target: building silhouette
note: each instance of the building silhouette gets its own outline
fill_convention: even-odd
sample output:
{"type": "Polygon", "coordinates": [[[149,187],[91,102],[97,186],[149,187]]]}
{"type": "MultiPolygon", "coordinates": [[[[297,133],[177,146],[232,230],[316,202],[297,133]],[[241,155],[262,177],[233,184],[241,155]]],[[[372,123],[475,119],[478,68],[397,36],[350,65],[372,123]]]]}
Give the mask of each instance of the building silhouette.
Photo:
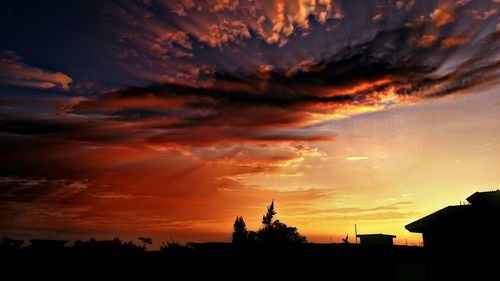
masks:
{"type": "Polygon", "coordinates": [[[487,192],[477,192],[468,197],[467,200],[470,204],[454,206],[449,206],[405,226],[409,231],[423,234],[424,246],[433,251],[438,251],[442,248],[457,248],[459,244],[461,248],[468,245],[475,247],[479,244],[488,242],[488,244],[498,244],[500,239],[480,239],[480,235],[485,234],[489,237],[500,237],[500,190],[487,192]]]}
{"type": "Polygon", "coordinates": [[[493,270],[492,264],[500,264],[498,254],[500,250],[500,190],[485,192],[476,192],[467,198],[468,204],[462,204],[455,206],[449,206],[411,223],[404,227],[411,232],[422,233],[427,260],[430,267],[430,273],[435,279],[455,277],[469,277],[479,281],[477,274],[494,274],[488,270],[493,270]]]}
{"type": "Polygon", "coordinates": [[[358,234],[356,238],[360,238],[360,244],[363,245],[379,245],[392,246],[393,244],[393,239],[397,237],[394,235],[383,234],[379,233],[381,234],[358,234]]]}

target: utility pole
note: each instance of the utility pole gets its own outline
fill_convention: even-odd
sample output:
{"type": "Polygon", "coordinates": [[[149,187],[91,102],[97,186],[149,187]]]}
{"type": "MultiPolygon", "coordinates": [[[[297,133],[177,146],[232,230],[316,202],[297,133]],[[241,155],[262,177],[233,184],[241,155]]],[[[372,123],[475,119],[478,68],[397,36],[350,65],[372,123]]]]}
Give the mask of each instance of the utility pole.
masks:
{"type": "Polygon", "coordinates": [[[355,223],[355,244],[358,244],[357,233],[357,226],[355,223]]]}

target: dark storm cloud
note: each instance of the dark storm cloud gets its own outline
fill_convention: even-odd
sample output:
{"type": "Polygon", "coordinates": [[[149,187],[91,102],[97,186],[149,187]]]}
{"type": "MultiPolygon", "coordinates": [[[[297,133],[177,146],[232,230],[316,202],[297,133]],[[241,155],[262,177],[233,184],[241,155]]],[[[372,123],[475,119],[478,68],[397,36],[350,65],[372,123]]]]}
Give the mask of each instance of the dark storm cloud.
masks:
{"type": "Polygon", "coordinates": [[[499,63],[495,58],[499,45],[499,32],[494,32],[480,38],[475,38],[476,43],[459,51],[468,51],[468,56],[461,60],[455,58],[458,48],[443,48],[438,44],[424,48],[414,44],[423,29],[403,28],[396,30],[380,32],[369,42],[345,48],[324,61],[302,65],[293,72],[268,69],[249,75],[234,73],[216,73],[208,85],[195,86],[183,84],[161,83],[143,87],[134,87],[110,92],[64,107],[66,113],[81,115],[97,114],[106,116],[115,122],[132,122],[144,128],[160,129],[159,134],[150,139],[156,142],[192,142],[197,144],[236,140],[319,140],[334,136],[333,132],[308,132],[307,127],[320,123],[331,115],[349,108],[353,115],[361,107],[375,107],[379,110],[402,103],[407,100],[414,102],[454,94],[481,84],[495,82],[498,78],[499,63]],[[287,128],[287,133],[273,133],[287,128]]]}

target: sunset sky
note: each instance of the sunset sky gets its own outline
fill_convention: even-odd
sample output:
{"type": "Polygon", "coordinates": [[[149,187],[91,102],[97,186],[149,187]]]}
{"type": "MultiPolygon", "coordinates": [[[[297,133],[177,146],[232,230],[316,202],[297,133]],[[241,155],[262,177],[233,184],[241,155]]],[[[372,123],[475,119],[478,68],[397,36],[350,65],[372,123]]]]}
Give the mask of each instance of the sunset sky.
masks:
{"type": "Polygon", "coordinates": [[[347,234],[354,238],[354,223],[360,233],[385,233],[397,235],[396,244],[420,244],[421,235],[409,233],[403,225],[448,205],[458,203],[474,192],[500,188],[500,0],[387,0],[383,1],[341,0],[237,0],[21,1],[5,0],[0,2],[0,236],[23,238],[108,239],[119,236],[126,240],[147,235],[158,245],[163,241],[230,241],[235,216],[243,216],[250,230],[257,230],[267,206],[274,198],[279,220],[297,228],[313,242],[338,242],[347,234]]]}

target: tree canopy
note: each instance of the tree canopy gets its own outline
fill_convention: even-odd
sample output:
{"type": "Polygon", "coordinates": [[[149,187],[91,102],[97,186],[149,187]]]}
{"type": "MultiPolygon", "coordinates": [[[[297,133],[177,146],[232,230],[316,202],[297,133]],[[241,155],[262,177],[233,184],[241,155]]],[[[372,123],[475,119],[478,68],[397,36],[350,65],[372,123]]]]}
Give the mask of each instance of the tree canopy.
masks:
{"type": "Polygon", "coordinates": [[[241,216],[237,217],[234,223],[233,244],[238,245],[259,244],[267,246],[278,246],[298,244],[307,242],[307,238],[299,233],[297,228],[286,225],[286,224],[274,219],[276,214],[274,200],[273,200],[267,208],[267,212],[262,219],[262,227],[256,232],[249,232],[246,228],[246,224],[241,216]]]}

